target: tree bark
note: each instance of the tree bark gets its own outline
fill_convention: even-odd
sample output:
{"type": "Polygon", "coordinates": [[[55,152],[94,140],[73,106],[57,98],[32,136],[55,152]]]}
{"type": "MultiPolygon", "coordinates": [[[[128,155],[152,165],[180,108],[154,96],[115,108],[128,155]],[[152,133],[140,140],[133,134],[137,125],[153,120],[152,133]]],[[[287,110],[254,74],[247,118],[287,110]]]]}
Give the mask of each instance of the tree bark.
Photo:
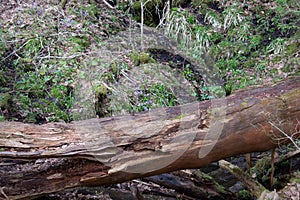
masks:
{"type": "Polygon", "coordinates": [[[291,142],[283,133],[290,135],[295,139],[299,137],[300,95],[300,77],[293,77],[273,85],[238,91],[229,97],[202,102],[197,102],[185,105],[155,110],[151,112],[132,115],[87,120],[71,123],[73,124],[55,123],[42,125],[26,124],[15,122],[0,122],[0,198],[15,199],[29,198],[78,186],[95,186],[116,183],[187,168],[198,168],[220,159],[240,154],[258,151],[264,151],[274,148],[279,144],[291,142]]]}

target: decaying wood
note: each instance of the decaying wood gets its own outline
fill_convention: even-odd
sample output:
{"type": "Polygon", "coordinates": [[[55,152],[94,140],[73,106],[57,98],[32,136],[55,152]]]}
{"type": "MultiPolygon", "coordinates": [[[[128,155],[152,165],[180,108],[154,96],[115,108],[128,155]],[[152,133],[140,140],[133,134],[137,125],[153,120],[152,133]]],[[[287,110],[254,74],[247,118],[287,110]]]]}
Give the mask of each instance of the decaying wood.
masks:
{"type": "MultiPolygon", "coordinates": [[[[242,182],[253,195],[259,200],[268,200],[273,199],[271,200],[288,199],[299,199],[299,190],[300,184],[295,182],[295,181],[291,183],[287,184],[288,185],[279,191],[277,193],[276,190],[272,191],[270,191],[267,189],[257,181],[251,177],[241,169],[237,166],[230,163],[224,160],[220,160],[219,162],[219,166],[224,169],[230,172],[231,173],[242,182]]],[[[300,177],[299,176],[295,174],[295,179],[300,177]]]]}
{"type": "Polygon", "coordinates": [[[188,171],[189,172],[182,171],[178,171],[175,173],[162,174],[144,178],[143,180],[150,181],[166,188],[173,189],[181,194],[184,194],[190,197],[197,199],[201,199],[205,200],[206,199],[230,200],[237,199],[235,195],[225,189],[220,185],[210,176],[198,170],[188,171]]]}
{"type": "Polygon", "coordinates": [[[285,161],[292,158],[300,155],[300,149],[297,149],[297,150],[289,152],[286,154],[279,157],[275,158],[275,164],[285,161]]]}
{"type": "Polygon", "coordinates": [[[279,199],[279,195],[274,191],[271,192],[268,190],[262,185],[259,182],[252,178],[250,176],[237,166],[232,164],[231,163],[224,160],[220,160],[219,162],[219,166],[224,169],[230,172],[231,173],[242,182],[255,197],[260,200],[277,199],[279,199]]]}
{"type": "Polygon", "coordinates": [[[116,183],[157,174],[188,168],[198,168],[223,158],[245,153],[270,150],[280,143],[291,142],[282,138],[282,133],[268,122],[276,123],[276,127],[295,138],[299,137],[300,100],[300,77],[293,77],[285,81],[272,85],[240,91],[226,98],[155,110],[149,113],[143,113],[132,116],[121,116],[81,121],[70,124],[56,123],[41,125],[26,124],[14,122],[0,122],[0,185],[2,198],[6,195],[11,199],[28,198],[69,188],[81,186],[92,186],[116,183]]]}
{"type": "Polygon", "coordinates": [[[267,189],[257,181],[251,177],[241,169],[237,166],[232,164],[229,162],[224,160],[220,160],[219,162],[219,166],[224,169],[230,172],[231,173],[243,183],[248,189],[256,198],[260,198],[260,197],[264,191],[270,192],[267,189]]]}

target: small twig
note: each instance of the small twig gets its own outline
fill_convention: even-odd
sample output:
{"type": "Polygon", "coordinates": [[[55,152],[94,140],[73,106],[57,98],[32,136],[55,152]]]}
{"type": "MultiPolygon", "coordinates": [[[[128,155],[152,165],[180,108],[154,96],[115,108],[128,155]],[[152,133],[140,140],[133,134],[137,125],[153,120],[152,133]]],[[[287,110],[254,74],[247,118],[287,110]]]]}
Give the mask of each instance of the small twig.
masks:
{"type": "Polygon", "coordinates": [[[251,167],[251,154],[249,153],[247,154],[245,154],[247,166],[247,171],[249,174],[251,167]]]}
{"type": "Polygon", "coordinates": [[[106,1],[106,0],[102,0],[109,8],[114,9],[116,8],[112,6],[106,1]]]}
{"type": "Polygon", "coordinates": [[[275,149],[276,148],[272,149],[271,160],[271,168],[270,183],[270,188],[273,189],[274,181],[274,175],[275,169],[274,165],[275,155],[275,149]]]}
{"type": "Polygon", "coordinates": [[[102,83],[108,90],[116,92],[117,91],[113,88],[109,86],[104,82],[102,83]]]}
{"type": "Polygon", "coordinates": [[[275,163],[279,163],[292,158],[293,157],[298,156],[296,155],[300,154],[300,149],[293,151],[279,157],[275,159],[275,163]]]}
{"type": "Polygon", "coordinates": [[[122,70],[121,73],[124,77],[132,83],[134,84],[138,82],[137,80],[133,79],[133,76],[131,79],[126,72],[122,70]]]}
{"type": "Polygon", "coordinates": [[[46,58],[50,59],[48,58],[63,59],[72,59],[78,57],[85,56],[90,54],[93,52],[88,52],[90,53],[84,53],[78,54],[67,56],[53,56],[49,55],[41,57],[36,57],[39,59],[48,59],[46,58]]]}
{"type": "MultiPolygon", "coordinates": [[[[27,38],[23,38],[14,40],[7,41],[7,43],[12,43],[19,42],[25,40],[35,39],[39,37],[44,37],[49,38],[47,37],[52,37],[68,34],[75,34],[72,32],[58,32],[60,33],[48,34],[50,35],[45,34],[35,35],[37,36],[32,36],[27,38]]],[[[76,34],[76,36],[81,36],[85,34],[83,34],[76,34]]],[[[29,35],[22,35],[25,36],[31,36],[29,35]]]]}
{"type": "MultiPolygon", "coordinates": [[[[297,149],[300,149],[300,148],[294,140],[293,137],[292,137],[286,133],[273,123],[269,121],[269,124],[282,133],[285,137],[282,139],[286,139],[290,140],[297,149]]],[[[292,136],[296,134],[300,133],[300,131],[296,131],[296,132],[292,134],[292,136]]]]}
{"type": "Polygon", "coordinates": [[[170,7],[169,0],[164,7],[162,12],[162,16],[158,18],[160,18],[160,21],[156,28],[157,29],[162,26],[167,17],[168,13],[169,15],[170,9],[170,7]]]}
{"type": "Polygon", "coordinates": [[[5,193],[3,189],[6,187],[0,187],[0,193],[7,199],[5,200],[9,200],[9,198],[5,193]]]}
{"type": "Polygon", "coordinates": [[[8,58],[23,48],[31,39],[28,40],[22,45],[17,49],[12,52],[7,56],[3,59],[1,60],[1,64],[3,62],[8,58]]]}

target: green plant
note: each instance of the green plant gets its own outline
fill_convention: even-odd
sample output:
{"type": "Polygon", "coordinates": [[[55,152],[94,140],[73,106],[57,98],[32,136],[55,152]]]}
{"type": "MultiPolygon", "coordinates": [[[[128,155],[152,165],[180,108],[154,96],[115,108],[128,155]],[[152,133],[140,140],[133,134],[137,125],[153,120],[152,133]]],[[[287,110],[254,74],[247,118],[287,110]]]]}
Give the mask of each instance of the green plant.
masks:
{"type": "Polygon", "coordinates": [[[216,13],[211,11],[212,12],[208,11],[205,15],[204,21],[208,22],[215,30],[220,30],[223,26],[219,16],[216,13]]]}
{"type": "Polygon", "coordinates": [[[156,84],[146,85],[142,85],[139,89],[134,91],[134,92],[130,97],[130,99],[132,106],[131,110],[136,111],[147,111],[154,107],[155,108],[160,107],[173,106],[178,104],[176,100],[176,98],[173,93],[168,87],[161,83],[154,83],[156,84]]]}
{"type": "Polygon", "coordinates": [[[195,36],[195,43],[194,48],[195,48],[201,51],[202,50],[207,50],[210,46],[210,40],[209,33],[210,35],[208,28],[207,28],[204,26],[197,26],[199,27],[195,27],[195,32],[194,30],[195,36]]]}
{"type": "Polygon", "coordinates": [[[10,107],[12,102],[12,98],[11,94],[7,93],[0,93],[1,94],[0,97],[0,109],[4,110],[8,110],[10,107]]]}
{"type": "Polygon", "coordinates": [[[213,98],[213,96],[209,94],[210,90],[211,88],[212,90],[212,88],[205,86],[202,87],[202,92],[198,98],[201,102],[202,101],[208,100],[213,98]]]}
{"type": "Polygon", "coordinates": [[[224,17],[223,26],[224,30],[230,29],[230,28],[234,26],[238,26],[245,18],[243,14],[243,11],[236,6],[238,5],[227,6],[223,13],[224,17]]]}
{"type": "Polygon", "coordinates": [[[249,38],[249,48],[250,52],[252,50],[257,50],[261,43],[263,38],[262,37],[261,35],[250,35],[249,38]]]}
{"type": "Polygon", "coordinates": [[[269,53],[279,54],[283,52],[285,49],[285,47],[286,39],[282,38],[277,38],[271,42],[266,48],[266,51],[269,53]]]}
{"type": "Polygon", "coordinates": [[[253,199],[252,194],[247,190],[242,190],[238,192],[237,195],[238,199],[243,200],[249,200],[253,199]]]}
{"type": "Polygon", "coordinates": [[[187,12],[181,9],[177,8],[171,8],[173,9],[166,13],[165,19],[164,23],[163,23],[159,26],[162,27],[165,34],[176,41],[181,45],[185,47],[189,47],[191,44],[192,38],[192,34],[191,36],[192,31],[190,25],[191,20],[190,19],[187,12]]]}

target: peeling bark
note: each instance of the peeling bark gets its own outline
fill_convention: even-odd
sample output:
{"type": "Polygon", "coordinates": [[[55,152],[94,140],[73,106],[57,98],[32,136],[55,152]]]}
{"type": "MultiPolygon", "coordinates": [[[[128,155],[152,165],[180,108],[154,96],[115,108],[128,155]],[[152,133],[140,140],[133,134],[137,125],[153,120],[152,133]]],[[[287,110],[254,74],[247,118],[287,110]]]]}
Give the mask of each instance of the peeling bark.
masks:
{"type": "Polygon", "coordinates": [[[291,141],[284,139],[282,133],[268,122],[276,123],[276,127],[295,138],[299,137],[300,95],[300,77],[293,77],[277,84],[239,91],[225,98],[156,110],[149,113],[87,120],[71,123],[73,124],[55,123],[42,125],[26,124],[15,122],[0,122],[0,129],[0,198],[6,195],[11,199],[31,198],[43,194],[55,192],[67,188],[82,186],[95,186],[116,183],[187,168],[198,168],[220,159],[240,154],[258,151],[264,151],[274,148],[280,143],[286,143],[291,141]]]}

